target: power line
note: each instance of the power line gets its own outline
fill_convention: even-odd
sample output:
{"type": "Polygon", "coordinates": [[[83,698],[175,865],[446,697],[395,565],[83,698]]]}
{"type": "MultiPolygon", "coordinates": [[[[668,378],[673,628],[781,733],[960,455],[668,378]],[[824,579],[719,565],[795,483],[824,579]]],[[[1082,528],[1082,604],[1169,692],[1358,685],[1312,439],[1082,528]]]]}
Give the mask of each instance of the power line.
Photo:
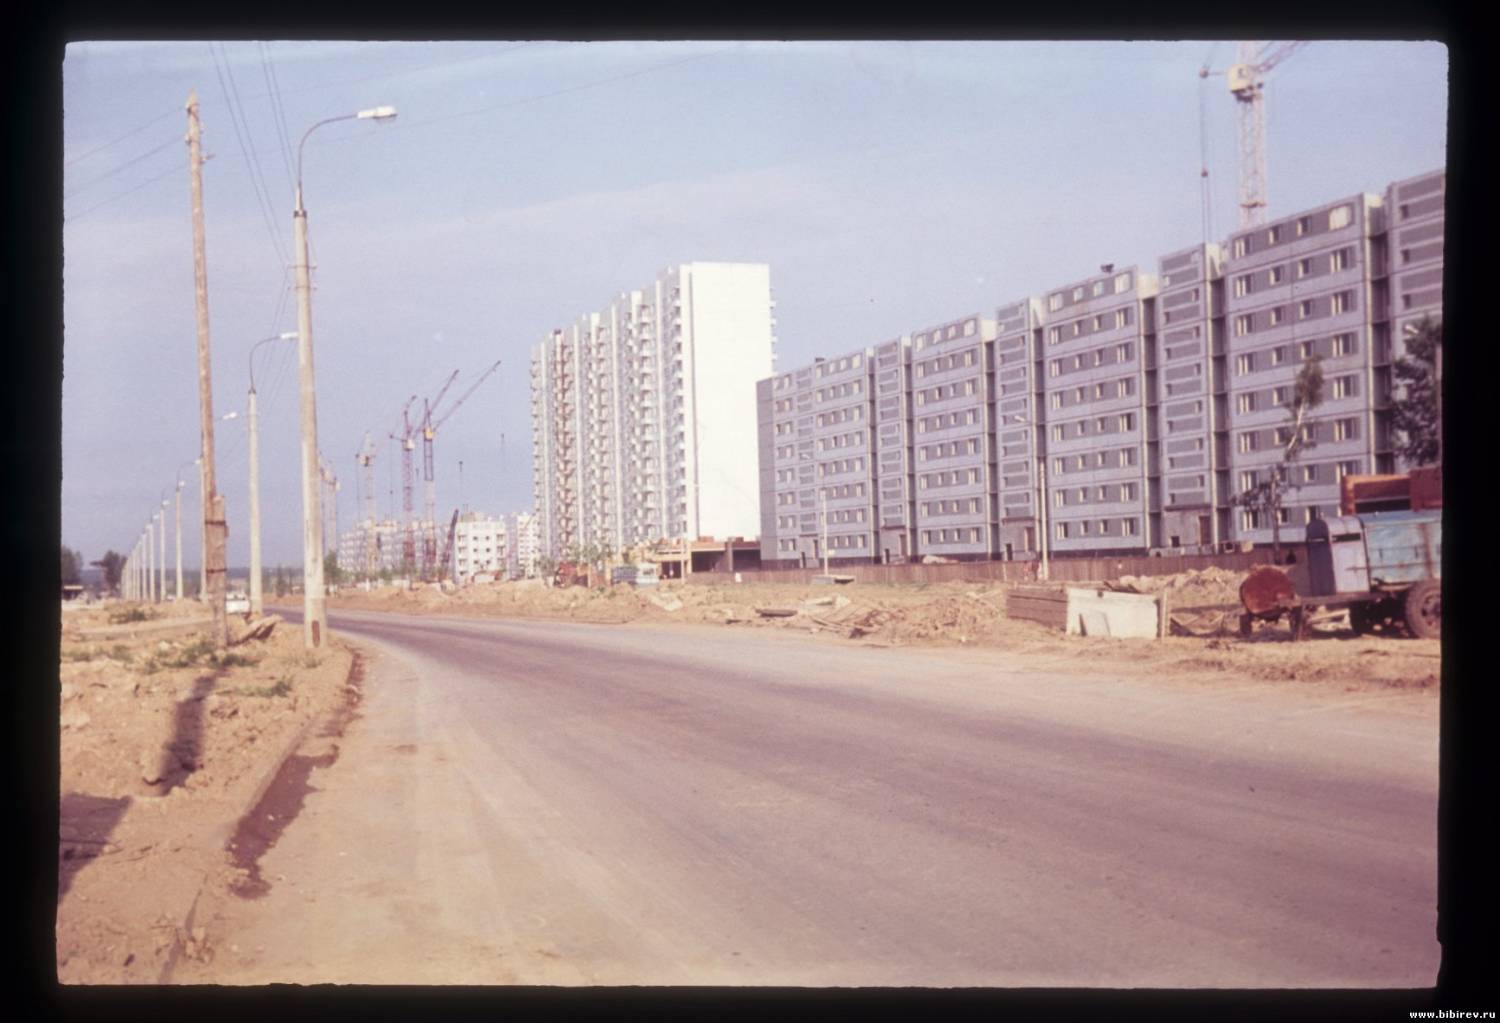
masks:
{"type": "Polygon", "coordinates": [[[150,185],[168,176],[177,172],[177,168],[171,168],[154,177],[108,199],[102,201],[81,212],[64,218],[65,222],[73,222],[100,208],[150,185]]]}
{"type": "Polygon", "coordinates": [[[170,110],[114,139],[69,160],[65,161],[64,167],[72,166],[138,133],[179,112],[175,110],[170,110]]]}
{"type": "Polygon", "coordinates": [[[283,160],[287,175],[290,193],[295,191],[295,184],[292,166],[291,148],[278,84],[268,47],[262,41],[259,45],[261,56],[262,70],[268,85],[272,108],[281,141],[283,160]]]}
{"type": "Polygon", "coordinates": [[[231,97],[230,87],[226,86],[224,74],[220,66],[219,52],[210,44],[215,70],[230,113],[230,120],[251,176],[251,183],[267,230],[273,244],[273,249],[279,261],[284,265],[289,262],[279,236],[274,226],[274,218],[271,214],[268,200],[264,194],[258,162],[253,163],[236,115],[234,101],[231,97]]]}
{"type": "Polygon", "coordinates": [[[177,139],[171,139],[161,145],[149,151],[131,159],[92,179],[80,185],[76,186],[70,191],[64,193],[64,198],[71,198],[86,189],[106,180],[121,171],[163,151],[179,142],[177,139]]]}

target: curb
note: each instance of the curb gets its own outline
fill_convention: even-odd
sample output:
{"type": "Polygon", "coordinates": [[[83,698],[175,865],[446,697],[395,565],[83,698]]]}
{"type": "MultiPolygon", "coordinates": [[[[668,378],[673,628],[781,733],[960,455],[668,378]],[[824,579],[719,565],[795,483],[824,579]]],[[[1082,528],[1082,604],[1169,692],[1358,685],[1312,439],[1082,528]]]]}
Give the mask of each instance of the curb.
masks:
{"type": "MultiPolygon", "coordinates": [[[[252,811],[273,783],[286,763],[307,738],[314,727],[325,722],[337,712],[337,708],[321,714],[309,717],[295,732],[262,774],[247,800],[243,801],[228,823],[210,829],[212,849],[220,852],[242,818],[252,811]]],[[[191,938],[199,904],[209,883],[209,878],[205,877],[182,919],[181,933],[191,938]]],[[[175,942],[155,983],[168,984],[182,952],[182,944],[175,942]]],[[[359,651],[351,644],[347,645],[352,655],[344,684],[347,689],[361,661],[359,651]]]]}

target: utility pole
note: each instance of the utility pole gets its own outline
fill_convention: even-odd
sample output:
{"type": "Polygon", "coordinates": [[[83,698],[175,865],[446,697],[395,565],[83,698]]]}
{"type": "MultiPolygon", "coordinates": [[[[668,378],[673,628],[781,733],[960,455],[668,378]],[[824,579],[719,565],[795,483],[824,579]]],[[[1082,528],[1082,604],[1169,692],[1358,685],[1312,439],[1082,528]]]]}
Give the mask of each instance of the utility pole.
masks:
{"type": "Polygon", "coordinates": [[[321,649],[326,629],[326,611],[322,559],[323,535],[316,423],[315,388],[311,317],[311,291],[306,218],[300,178],[300,150],[299,146],[299,176],[293,221],[298,305],[298,345],[300,408],[300,438],[303,510],[303,550],[304,644],[307,649],[321,649]]]}
{"type": "Polygon", "coordinates": [[[153,584],[155,572],[154,536],[149,518],[145,528],[147,556],[146,561],[146,598],[148,602],[155,602],[155,597],[153,584]]]}
{"type": "Polygon", "coordinates": [[[166,598],[166,588],[165,573],[166,551],[165,533],[167,501],[163,498],[160,508],[156,514],[158,525],[158,534],[160,554],[158,568],[158,600],[163,602],[166,598]]]}
{"type": "Polygon", "coordinates": [[[201,127],[199,122],[196,90],[192,90],[187,100],[189,164],[190,169],[200,410],[201,474],[204,498],[203,574],[213,619],[212,634],[215,646],[221,649],[228,645],[228,624],[225,609],[225,549],[226,527],[223,498],[217,493],[215,474],[211,371],[202,185],[201,127]]]}
{"type": "Polygon", "coordinates": [[[182,549],[181,493],[183,484],[180,479],[176,481],[175,496],[175,525],[176,583],[176,600],[180,603],[183,599],[182,549]]]}

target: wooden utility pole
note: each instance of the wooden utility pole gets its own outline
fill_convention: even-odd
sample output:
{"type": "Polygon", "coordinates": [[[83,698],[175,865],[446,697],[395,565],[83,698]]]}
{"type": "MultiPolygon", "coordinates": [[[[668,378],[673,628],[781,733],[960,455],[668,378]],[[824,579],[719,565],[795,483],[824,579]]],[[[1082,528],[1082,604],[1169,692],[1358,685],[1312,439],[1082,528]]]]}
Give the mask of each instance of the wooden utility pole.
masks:
{"type": "Polygon", "coordinates": [[[221,649],[228,645],[228,627],[225,605],[225,541],[227,532],[223,498],[217,493],[215,474],[211,371],[201,167],[203,162],[196,90],[190,92],[187,102],[189,165],[190,169],[200,411],[201,455],[201,476],[203,495],[203,573],[213,620],[212,632],[215,645],[221,649]]]}

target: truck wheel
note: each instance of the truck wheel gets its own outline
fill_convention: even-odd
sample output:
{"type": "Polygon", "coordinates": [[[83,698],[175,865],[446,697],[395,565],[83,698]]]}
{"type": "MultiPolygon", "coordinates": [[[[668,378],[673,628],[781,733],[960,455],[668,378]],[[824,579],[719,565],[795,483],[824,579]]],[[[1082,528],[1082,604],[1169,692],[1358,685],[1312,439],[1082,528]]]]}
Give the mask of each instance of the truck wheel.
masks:
{"type": "Polygon", "coordinates": [[[1404,601],[1404,621],[1411,635],[1418,638],[1441,638],[1441,590],[1439,582],[1428,580],[1416,584],[1407,591],[1404,601]]]}

